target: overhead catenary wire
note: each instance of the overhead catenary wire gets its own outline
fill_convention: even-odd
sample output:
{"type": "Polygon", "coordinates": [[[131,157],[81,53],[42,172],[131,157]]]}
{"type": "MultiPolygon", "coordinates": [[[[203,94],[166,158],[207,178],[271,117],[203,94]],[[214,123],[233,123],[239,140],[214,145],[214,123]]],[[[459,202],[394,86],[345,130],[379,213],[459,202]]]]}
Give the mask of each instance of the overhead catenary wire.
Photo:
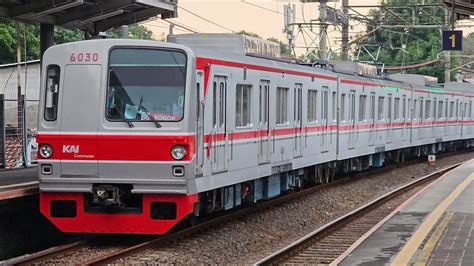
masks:
{"type": "Polygon", "coordinates": [[[184,11],[197,17],[209,23],[214,25],[231,32],[233,33],[237,32],[236,31],[222,25],[204,17],[200,15],[195,13],[195,12],[189,10],[177,4],[175,4],[176,6],[184,11]]]}

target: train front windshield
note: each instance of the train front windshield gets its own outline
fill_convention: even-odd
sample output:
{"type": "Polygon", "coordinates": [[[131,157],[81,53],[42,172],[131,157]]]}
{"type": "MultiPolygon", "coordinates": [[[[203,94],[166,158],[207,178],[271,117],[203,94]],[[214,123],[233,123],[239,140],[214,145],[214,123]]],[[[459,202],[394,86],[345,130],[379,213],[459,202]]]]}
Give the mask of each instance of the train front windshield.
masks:
{"type": "Polygon", "coordinates": [[[108,85],[107,98],[107,118],[112,121],[128,121],[132,122],[156,120],[157,121],[176,122],[183,119],[184,109],[187,58],[184,52],[173,50],[116,48],[110,52],[108,85]]]}

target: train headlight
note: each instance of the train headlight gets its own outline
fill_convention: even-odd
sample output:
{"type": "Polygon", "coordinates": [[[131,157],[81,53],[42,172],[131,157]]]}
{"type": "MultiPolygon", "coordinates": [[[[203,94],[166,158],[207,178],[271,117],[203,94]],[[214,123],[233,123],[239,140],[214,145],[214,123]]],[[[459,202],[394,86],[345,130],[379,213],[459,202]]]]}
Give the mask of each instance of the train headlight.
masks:
{"type": "Polygon", "coordinates": [[[40,156],[46,159],[47,159],[51,157],[53,153],[53,148],[48,144],[42,144],[39,150],[40,156]]]}
{"type": "Polygon", "coordinates": [[[171,156],[176,160],[181,160],[185,157],[187,153],[185,148],[181,146],[174,146],[171,151],[171,156]]]}

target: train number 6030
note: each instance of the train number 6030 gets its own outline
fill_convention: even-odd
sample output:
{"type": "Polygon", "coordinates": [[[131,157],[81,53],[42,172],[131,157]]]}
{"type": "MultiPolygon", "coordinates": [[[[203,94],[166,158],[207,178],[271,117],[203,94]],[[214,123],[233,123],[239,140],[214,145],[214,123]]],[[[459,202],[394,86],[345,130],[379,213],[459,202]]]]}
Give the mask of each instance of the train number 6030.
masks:
{"type": "Polygon", "coordinates": [[[83,62],[98,61],[99,56],[98,53],[76,53],[72,53],[70,56],[70,62],[83,62]]]}

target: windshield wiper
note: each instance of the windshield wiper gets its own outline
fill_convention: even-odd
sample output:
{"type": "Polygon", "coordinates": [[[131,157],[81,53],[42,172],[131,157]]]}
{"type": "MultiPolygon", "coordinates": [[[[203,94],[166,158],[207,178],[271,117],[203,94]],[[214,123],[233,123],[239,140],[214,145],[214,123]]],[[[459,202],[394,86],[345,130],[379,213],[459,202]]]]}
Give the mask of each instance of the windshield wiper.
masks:
{"type": "Polygon", "coordinates": [[[160,123],[151,115],[145,107],[141,106],[140,105],[139,110],[141,109],[143,113],[145,113],[156,126],[157,128],[161,128],[162,127],[160,123]]]}
{"type": "Polygon", "coordinates": [[[151,115],[149,113],[147,109],[143,106],[142,107],[143,95],[140,100],[139,107],[138,106],[138,111],[143,110],[143,111],[150,119],[156,126],[157,128],[161,128],[161,124],[151,115]]]}
{"type": "Polygon", "coordinates": [[[120,115],[129,126],[131,128],[135,127],[134,126],[134,125],[131,121],[131,120],[126,117],[118,108],[116,105],[114,108],[120,115]]]}

